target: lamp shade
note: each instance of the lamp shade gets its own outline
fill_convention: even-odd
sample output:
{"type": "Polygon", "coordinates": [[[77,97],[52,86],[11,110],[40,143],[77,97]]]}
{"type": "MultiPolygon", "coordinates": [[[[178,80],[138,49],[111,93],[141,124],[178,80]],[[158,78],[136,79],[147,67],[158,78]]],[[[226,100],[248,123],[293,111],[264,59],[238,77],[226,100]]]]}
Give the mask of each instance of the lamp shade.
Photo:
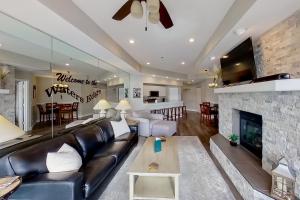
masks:
{"type": "Polygon", "coordinates": [[[0,131],[1,129],[0,136],[0,143],[2,143],[19,137],[25,134],[25,132],[21,129],[9,121],[1,115],[0,116],[0,131]]]}
{"type": "Polygon", "coordinates": [[[141,2],[137,0],[135,0],[132,2],[131,9],[131,15],[136,18],[142,18],[143,16],[143,8],[141,2]]]}
{"type": "Polygon", "coordinates": [[[149,21],[150,23],[155,24],[159,23],[160,19],[160,15],[159,12],[154,13],[150,12],[149,13],[149,21]]]}
{"type": "Polygon", "coordinates": [[[108,101],[104,100],[106,99],[101,99],[94,107],[93,109],[96,110],[103,110],[111,108],[111,106],[108,101]]]}
{"type": "Polygon", "coordinates": [[[125,110],[130,110],[131,109],[131,105],[129,103],[126,99],[122,100],[121,100],[117,106],[116,109],[118,110],[127,111],[125,110]]]}
{"type": "Polygon", "coordinates": [[[147,0],[147,2],[148,10],[153,13],[157,13],[159,12],[160,4],[160,0],[147,0]]]}

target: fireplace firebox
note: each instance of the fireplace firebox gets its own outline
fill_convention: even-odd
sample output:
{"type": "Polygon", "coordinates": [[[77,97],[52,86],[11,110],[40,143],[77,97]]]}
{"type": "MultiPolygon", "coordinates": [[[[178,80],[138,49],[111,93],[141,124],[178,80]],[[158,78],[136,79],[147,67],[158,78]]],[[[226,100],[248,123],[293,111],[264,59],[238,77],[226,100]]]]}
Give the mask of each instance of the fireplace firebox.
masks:
{"type": "Polygon", "coordinates": [[[256,156],[261,159],[262,157],[262,116],[260,115],[255,114],[242,111],[240,111],[240,144],[255,155],[256,156]]]}

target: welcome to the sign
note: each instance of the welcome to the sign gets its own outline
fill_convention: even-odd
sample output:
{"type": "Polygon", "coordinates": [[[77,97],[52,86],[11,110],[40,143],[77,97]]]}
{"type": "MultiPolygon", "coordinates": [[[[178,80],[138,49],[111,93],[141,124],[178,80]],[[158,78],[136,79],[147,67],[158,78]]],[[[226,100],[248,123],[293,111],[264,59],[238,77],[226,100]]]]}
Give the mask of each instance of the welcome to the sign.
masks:
{"type": "MultiPolygon", "coordinates": [[[[97,90],[86,96],[85,98],[81,96],[74,91],[68,88],[69,87],[63,88],[59,88],[55,86],[53,86],[51,87],[46,89],[45,91],[48,97],[50,97],[58,93],[63,93],[67,94],[71,96],[78,101],[82,103],[88,103],[92,101],[94,99],[101,95],[101,90],[97,90]]],[[[62,82],[72,83],[76,83],[90,85],[95,85],[98,83],[94,80],[92,81],[88,80],[84,80],[73,78],[72,75],[65,75],[61,73],[57,73],[56,75],[57,77],[57,81],[62,82]]]]}
{"type": "Polygon", "coordinates": [[[57,81],[62,82],[72,83],[76,83],[90,85],[97,85],[97,84],[96,80],[92,80],[92,81],[85,79],[87,80],[73,78],[72,75],[66,75],[61,73],[57,73],[56,75],[57,77],[57,81]]]}

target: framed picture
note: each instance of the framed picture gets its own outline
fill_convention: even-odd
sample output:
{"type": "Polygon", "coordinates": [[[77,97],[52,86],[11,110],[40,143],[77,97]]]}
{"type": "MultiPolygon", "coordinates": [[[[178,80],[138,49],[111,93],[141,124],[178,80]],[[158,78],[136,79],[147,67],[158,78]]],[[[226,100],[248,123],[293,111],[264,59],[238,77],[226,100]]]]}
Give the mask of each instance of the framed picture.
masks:
{"type": "Polygon", "coordinates": [[[129,97],[128,92],[128,88],[125,88],[125,93],[124,91],[125,95],[124,93],[125,98],[128,98],[129,97]]]}
{"type": "Polygon", "coordinates": [[[141,88],[133,88],[133,98],[141,98],[141,88]]]}

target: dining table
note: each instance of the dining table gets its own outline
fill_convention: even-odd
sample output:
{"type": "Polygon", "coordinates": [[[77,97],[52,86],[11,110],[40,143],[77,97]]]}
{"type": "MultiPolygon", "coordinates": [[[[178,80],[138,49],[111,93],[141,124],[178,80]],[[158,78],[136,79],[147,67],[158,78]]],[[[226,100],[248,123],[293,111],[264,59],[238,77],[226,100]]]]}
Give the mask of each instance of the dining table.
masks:
{"type": "Polygon", "coordinates": [[[50,104],[52,103],[47,103],[46,106],[46,111],[50,113],[52,117],[53,121],[55,121],[60,125],[62,124],[62,120],[73,121],[73,114],[72,105],[71,103],[67,103],[61,104],[56,103],[50,104]],[[64,118],[67,116],[69,118],[64,118]]]}

